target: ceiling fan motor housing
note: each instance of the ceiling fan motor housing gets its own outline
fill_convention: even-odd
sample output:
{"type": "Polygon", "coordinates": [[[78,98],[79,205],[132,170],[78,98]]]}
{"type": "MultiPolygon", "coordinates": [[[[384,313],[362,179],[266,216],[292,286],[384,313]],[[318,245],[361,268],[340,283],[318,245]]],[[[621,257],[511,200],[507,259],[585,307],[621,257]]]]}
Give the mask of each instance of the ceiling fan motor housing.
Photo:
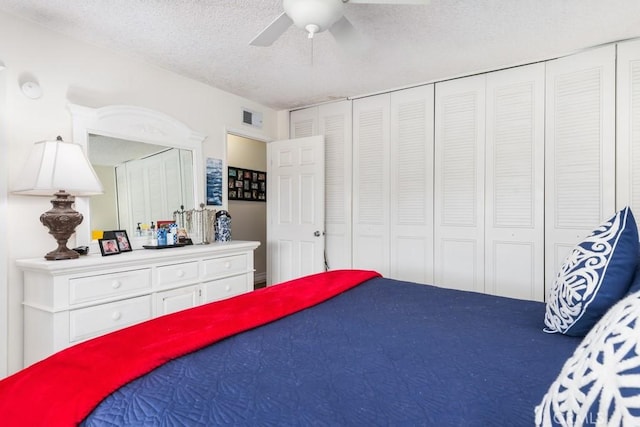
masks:
{"type": "Polygon", "coordinates": [[[283,7],[286,13],[291,19],[297,27],[301,28],[312,34],[326,30],[342,17],[343,13],[343,0],[283,0],[283,7]]]}

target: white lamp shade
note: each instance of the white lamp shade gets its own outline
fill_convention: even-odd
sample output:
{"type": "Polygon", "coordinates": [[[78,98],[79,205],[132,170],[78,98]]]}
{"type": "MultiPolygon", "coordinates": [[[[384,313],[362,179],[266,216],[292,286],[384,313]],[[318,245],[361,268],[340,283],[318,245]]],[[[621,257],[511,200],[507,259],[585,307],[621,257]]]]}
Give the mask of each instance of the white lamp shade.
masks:
{"type": "Polygon", "coordinates": [[[19,194],[34,195],[45,195],[50,196],[61,189],[74,196],[85,196],[103,193],[103,188],[94,170],[80,145],[59,139],[52,141],[43,141],[35,143],[31,153],[12,191],[19,194]]]}

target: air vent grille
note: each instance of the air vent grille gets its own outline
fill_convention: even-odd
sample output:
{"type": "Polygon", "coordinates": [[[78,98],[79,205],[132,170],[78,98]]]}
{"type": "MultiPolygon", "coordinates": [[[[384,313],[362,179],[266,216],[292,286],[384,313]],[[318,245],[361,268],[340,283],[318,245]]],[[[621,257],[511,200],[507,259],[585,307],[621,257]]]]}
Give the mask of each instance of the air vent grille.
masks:
{"type": "Polygon", "coordinates": [[[258,128],[262,128],[262,113],[249,110],[250,109],[243,108],[242,113],[242,123],[258,128]]]}

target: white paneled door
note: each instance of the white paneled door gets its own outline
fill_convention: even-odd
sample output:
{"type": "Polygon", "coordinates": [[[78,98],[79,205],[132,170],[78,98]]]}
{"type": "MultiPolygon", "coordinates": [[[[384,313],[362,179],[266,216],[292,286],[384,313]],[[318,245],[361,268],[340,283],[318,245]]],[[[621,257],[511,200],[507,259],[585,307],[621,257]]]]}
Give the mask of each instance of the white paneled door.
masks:
{"type": "Polygon", "coordinates": [[[565,258],[575,244],[579,242],[601,222],[613,214],[615,209],[615,91],[616,47],[611,45],[551,61],[546,64],[545,179],[545,282],[547,287],[551,285],[565,258]]]}
{"type": "Polygon", "coordinates": [[[616,113],[617,127],[616,138],[617,160],[616,166],[617,178],[617,194],[616,203],[618,210],[628,205],[634,210],[635,220],[640,226],[640,40],[633,40],[618,44],[617,50],[617,104],[616,113]]]}
{"type": "Polygon", "coordinates": [[[376,270],[384,276],[389,277],[390,267],[389,202],[390,181],[389,176],[390,124],[390,94],[383,94],[355,100],[353,104],[353,262],[353,268],[376,270]]]}
{"type": "Polygon", "coordinates": [[[398,91],[391,94],[390,153],[390,277],[398,279],[428,284],[433,283],[433,159],[434,85],[425,85],[419,87],[398,91]]]}
{"type": "Polygon", "coordinates": [[[339,269],[348,269],[352,267],[352,234],[351,230],[352,170],[352,112],[351,101],[340,101],[290,112],[290,138],[299,138],[323,134],[325,141],[325,249],[327,268],[332,270],[339,269]]]}
{"type": "Polygon", "coordinates": [[[267,151],[268,184],[267,252],[268,271],[267,278],[268,285],[278,283],[306,275],[324,271],[324,139],[321,135],[303,138],[277,141],[268,144],[267,151]]]}
{"type": "Polygon", "coordinates": [[[446,82],[436,85],[435,132],[435,164],[434,251],[435,263],[434,280],[436,285],[457,289],[484,292],[484,181],[485,165],[484,161],[485,135],[485,74],[446,82]]]}
{"type": "Polygon", "coordinates": [[[486,92],[486,138],[485,227],[485,292],[497,295],[523,299],[544,301],[544,120],[545,66],[541,63],[487,74],[486,92]]]}

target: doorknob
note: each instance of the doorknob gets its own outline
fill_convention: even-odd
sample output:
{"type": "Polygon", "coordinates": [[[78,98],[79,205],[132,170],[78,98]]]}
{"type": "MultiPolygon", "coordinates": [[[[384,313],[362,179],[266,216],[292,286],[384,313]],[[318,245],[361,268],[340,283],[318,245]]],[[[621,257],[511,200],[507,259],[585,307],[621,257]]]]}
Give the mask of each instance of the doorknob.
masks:
{"type": "Polygon", "coordinates": [[[319,237],[321,235],[320,231],[315,230],[317,231],[314,232],[314,236],[316,237],[319,237]]]}

